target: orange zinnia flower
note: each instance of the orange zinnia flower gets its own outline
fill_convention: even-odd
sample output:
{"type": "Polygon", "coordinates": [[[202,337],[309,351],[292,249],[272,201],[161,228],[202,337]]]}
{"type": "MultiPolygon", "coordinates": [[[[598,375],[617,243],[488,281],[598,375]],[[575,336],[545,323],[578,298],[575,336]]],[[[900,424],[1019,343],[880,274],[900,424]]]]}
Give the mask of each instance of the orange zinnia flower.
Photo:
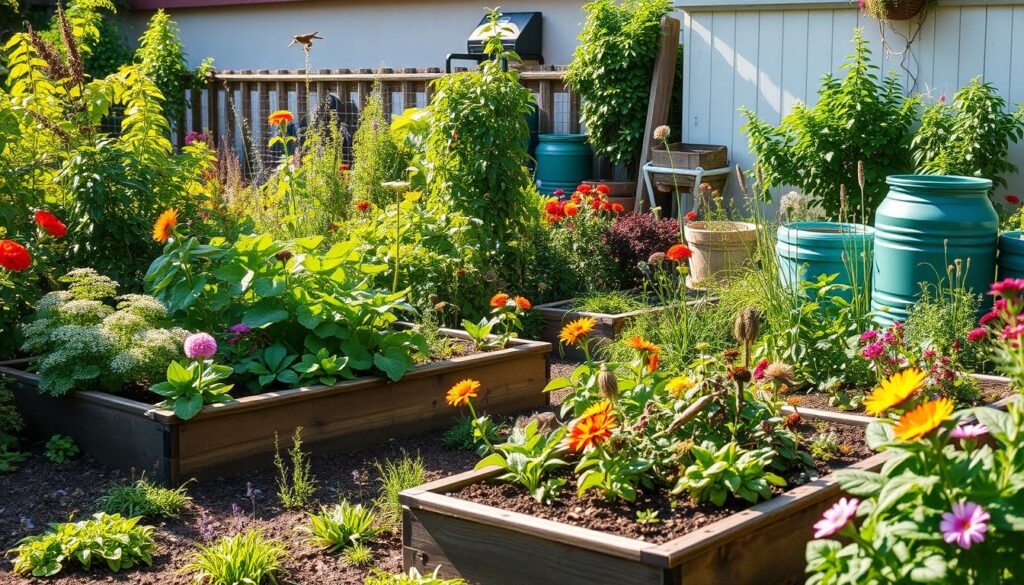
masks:
{"type": "Polygon", "coordinates": [[[620,214],[624,212],[624,206],[618,203],[615,203],[611,205],[611,210],[615,213],[620,214]]]}
{"type": "Polygon", "coordinates": [[[168,209],[159,216],[154,225],[152,236],[155,241],[162,244],[167,242],[173,235],[173,228],[178,224],[177,212],[173,209],[168,209]]]}
{"type": "Polygon", "coordinates": [[[589,415],[585,415],[572,426],[568,440],[569,447],[576,451],[580,451],[590,447],[595,447],[611,436],[613,430],[616,426],[617,422],[610,409],[610,405],[604,405],[599,408],[592,407],[588,409],[589,415]]]}
{"type": "Polygon", "coordinates": [[[446,394],[446,401],[453,407],[457,407],[468,404],[471,398],[477,397],[479,389],[481,385],[479,381],[468,379],[464,379],[454,385],[446,394]]]}
{"type": "Polygon", "coordinates": [[[32,262],[31,256],[25,247],[13,240],[0,240],[0,266],[8,270],[15,272],[19,272],[28,268],[32,262]]]}
{"type": "Polygon", "coordinates": [[[291,112],[287,110],[277,110],[269,115],[268,122],[271,125],[279,125],[283,123],[289,123],[293,121],[293,116],[291,112]]]}
{"type": "Polygon", "coordinates": [[[596,321],[594,318],[584,317],[571,322],[563,327],[560,333],[559,337],[562,342],[568,345],[573,345],[577,343],[588,335],[596,325],[596,321]]]}
{"type": "Polygon", "coordinates": [[[899,420],[894,429],[895,436],[899,439],[905,441],[911,441],[919,439],[936,428],[951,417],[953,410],[953,403],[951,399],[943,397],[933,401],[922,404],[903,415],[899,420]]]}
{"type": "Polygon", "coordinates": [[[675,244],[669,248],[665,255],[670,259],[677,262],[684,259],[690,258],[692,255],[692,250],[684,244],[675,244]]]}
{"type": "Polygon", "coordinates": [[[577,215],[579,210],[577,204],[571,201],[566,203],[564,207],[564,212],[566,216],[572,217],[577,215]]]}
{"type": "Polygon", "coordinates": [[[659,353],[654,353],[649,356],[648,360],[647,369],[649,373],[657,370],[659,361],[659,353]]]}
{"type": "Polygon", "coordinates": [[[647,340],[640,336],[635,336],[630,338],[626,342],[627,346],[638,351],[644,352],[659,353],[661,348],[657,345],[647,340]]]}
{"type": "Polygon", "coordinates": [[[494,308],[499,308],[505,306],[509,299],[509,295],[499,292],[492,297],[490,301],[490,306],[494,308]]]}
{"type": "Polygon", "coordinates": [[[527,311],[532,309],[532,303],[525,297],[521,296],[517,296],[513,299],[520,310],[527,311]]]}
{"type": "Polygon", "coordinates": [[[34,218],[38,226],[51,235],[59,238],[65,236],[67,231],[66,225],[59,220],[56,216],[49,212],[44,210],[35,211],[34,218]]]}

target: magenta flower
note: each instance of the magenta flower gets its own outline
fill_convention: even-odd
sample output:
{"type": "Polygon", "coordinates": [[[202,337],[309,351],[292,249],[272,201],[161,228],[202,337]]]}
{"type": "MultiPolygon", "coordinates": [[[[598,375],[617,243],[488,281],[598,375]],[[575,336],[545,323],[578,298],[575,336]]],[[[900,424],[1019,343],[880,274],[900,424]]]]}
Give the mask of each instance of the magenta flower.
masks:
{"type": "Polygon", "coordinates": [[[951,512],[943,513],[940,529],[943,533],[944,540],[948,543],[956,543],[960,548],[970,549],[972,544],[983,542],[988,528],[987,522],[991,516],[978,504],[967,501],[960,503],[954,504],[951,512]]]}
{"type": "Polygon", "coordinates": [[[1024,279],[1007,278],[999,282],[993,283],[990,288],[989,294],[1010,298],[1017,298],[1024,290],[1024,279]]]}
{"type": "Polygon", "coordinates": [[[813,527],[815,531],[814,538],[818,539],[830,536],[836,533],[840,530],[851,520],[855,513],[860,501],[856,498],[842,498],[824,513],[822,519],[815,523],[813,527]]]}
{"type": "Polygon", "coordinates": [[[987,329],[983,327],[979,327],[971,331],[967,335],[967,341],[971,343],[975,343],[981,341],[987,337],[987,329]]]}
{"type": "Polygon", "coordinates": [[[988,433],[989,429],[986,425],[978,423],[980,424],[962,424],[953,429],[950,436],[953,438],[964,439],[975,439],[988,433]]]}
{"type": "Polygon", "coordinates": [[[894,345],[897,341],[895,335],[891,332],[888,331],[883,334],[882,340],[885,344],[894,345]]]}
{"type": "Polygon", "coordinates": [[[882,342],[874,342],[865,347],[861,351],[861,355],[867,359],[879,359],[884,353],[884,346],[882,342]]]}
{"type": "Polygon", "coordinates": [[[240,324],[233,325],[228,329],[230,333],[237,335],[242,335],[250,332],[251,328],[245,324],[239,323],[240,324]]]}
{"type": "Polygon", "coordinates": [[[754,380],[761,381],[764,377],[764,373],[767,368],[769,364],[769,360],[762,358],[764,359],[760,360],[753,371],[753,376],[754,380]]]}
{"type": "Polygon", "coordinates": [[[190,145],[194,142],[204,142],[207,140],[207,136],[200,132],[196,131],[192,131],[185,136],[184,141],[186,145],[190,145]]]}
{"type": "Polygon", "coordinates": [[[565,190],[563,189],[555,189],[557,190],[553,191],[553,196],[560,198],[565,194],[565,190]]]}
{"type": "Polygon", "coordinates": [[[184,353],[190,359],[209,359],[215,355],[217,351],[217,344],[214,338],[206,333],[198,333],[188,336],[184,343],[184,353]]]}
{"type": "Polygon", "coordinates": [[[862,333],[860,337],[860,343],[867,343],[873,341],[878,336],[878,332],[873,330],[869,330],[862,333]]]}
{"type": "Polygon", "coordinates": [[[983,326],[998,318],[999,314],[994,308],[993,310],[989,312],[984,314],[979,320],[979,325],[983,326]]]}

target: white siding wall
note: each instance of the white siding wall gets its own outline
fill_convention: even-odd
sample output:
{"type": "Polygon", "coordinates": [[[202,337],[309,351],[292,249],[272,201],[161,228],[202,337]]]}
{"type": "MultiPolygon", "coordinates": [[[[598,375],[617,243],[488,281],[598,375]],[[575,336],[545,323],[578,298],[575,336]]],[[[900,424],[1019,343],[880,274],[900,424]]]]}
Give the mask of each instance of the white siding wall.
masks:
{"type": "MultiPolygon", "coordinates": [[[[852,49],[853,28],[861,25],[871,44],[874,60],[884,71],[896,71],[907,90],[928,93],[932,99],[950,95],[976,75],[992,82],[1009,102],[1024,102],[1024,5],[940,5],[929,12],[903,68],[901,55],[885,54],[877,21],[852,8],[821,8],[812,2],[805,7],[791,5],[787,8],[757,7],[684,8],[683,37],[686,49],[684,67],[684,137],[687,142],[728,144],[731,160],[749,169],[754,161],[741,128],[746,122],[737,109],[744,105],[769,122],[778,123],[798,101],[815,104],[822,75],[837,70],[852,49]]],[[[902,51],[904,42],[899,35],[908,36],[918,26],[916,21],[894,23],[896,31],[885,29],[886,39],[892,51],[902,51]]],[[[1024,170],[1024,144],[1011,145],[1011,161],[1024,170]]],[[[1024,176],[1008,176],[1010,193],[1024,194],[1024,176]]]]}

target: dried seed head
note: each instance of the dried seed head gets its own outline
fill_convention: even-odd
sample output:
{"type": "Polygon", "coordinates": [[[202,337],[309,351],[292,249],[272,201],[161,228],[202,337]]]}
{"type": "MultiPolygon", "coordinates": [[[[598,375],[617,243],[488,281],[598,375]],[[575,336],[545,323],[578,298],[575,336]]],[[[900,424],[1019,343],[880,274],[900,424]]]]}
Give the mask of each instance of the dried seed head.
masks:
{"type": "Polygon", "coordinates": [[[615,400],[618,395],[618,389],[617,380],[614,373],[608,368],[606,364],[602,364],[598,375],[597,382],[599,390],[602,396],[609,400],[615,400]]]}
{"type": "Polygon", "coordinates": [[[860,190],[863,191],[865,188],[865,183],[864,164],[862,160],[858,160],[857,167],[857,179],[860,190]]]}
{"type": "Polygon", "coordinates": [[[757,164],[755,168],[756,175],[757,181],[757,190],[763,192],[765,188],[765,182],[761,164],[757,164]]]}
{"type": "Polygon", "coordinates": [[[843,214],[848,208],[848,197],[846,188],[844,184],[840,184],[839,188],[840,206],[840,210],[843,214]]]}
{"type": "Polygon", "coordinates": [[[792,366],[781,362],[773,362],[766,367],[764,371],[764,379],[767,381],[790,385],[795,383],[795,372],[792,366]]]}
{"type": "Polygon", "coordinates": [[[757,310],[752,307],[748,307],[741,310],[737,315],[734,322],[734,336],[738,342],[745,345],[753,343],[759,335],[760,329],[760,316],[757,310]]]}
{"type": "Polygon", "coordinates": [[[740,187],[744,194],[748,193],[747,183],[742,169],[738,163],[735,167],[736,176],[740,187]]]}
{"type": "Polygon", "coordinates": [[[84,83],[84,66],[79,51],[77,42],[72,32],[71,26],[59,2],[57,8],[57,13],[60,25],[62,39],[65,46],[68,57],[69,74],[71,82],[75,87],[84,83]]]}
{"type": "Polygon", "coordinates": [[[670,127],[666,125],[662,125],[657,127],[654,131],[653,135],[655,140],[661,141],[665,141],[670,135],[671,131],[670,127]]]}

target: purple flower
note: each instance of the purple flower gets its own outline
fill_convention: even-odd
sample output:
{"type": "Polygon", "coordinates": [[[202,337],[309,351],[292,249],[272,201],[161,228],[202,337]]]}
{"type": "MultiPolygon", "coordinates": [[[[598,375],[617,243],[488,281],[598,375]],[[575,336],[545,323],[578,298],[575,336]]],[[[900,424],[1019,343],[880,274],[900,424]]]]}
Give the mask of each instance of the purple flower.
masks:
{"type": "Polygon", "coordinates": [[[200,132],[196,131],[192,131],[185,136],[184,141],[186,145],[190,145],[194,142],[204,142],[207,140],[207,136],[200,132]]]}
{"type": "Polygon", "coordinates": [[[216,529],[214,525],[213,519],[205,510],[201,510],[197,518],[197,526],[199,534],[202,540],[206,542],[211,542],[216,536],[216,529]]]}
{"type": "Polygon", "coordinates": [[[842,498],[824,513],[822,519],[815,523],[813,527],[815,531],[814,538],[817,539],[830,536],[836,533],[844,527],[849,522],[856,512],[859,502],[857,498],[842,498]]]}
{"type": "Polygon", "coordinates": [[[240,323],[232,326],[228,330],[229,332],[236,335],[241,335],[249,333],[251,330],[251,328],[245,324],[240,323]]]}
{"type": "Polygon", "coordinates": [[[972,439],[977,438],[986,434],[989,432],[989,428],[985,424],[962,424],[953,429],[950,436],[953,438],[964,439],[972,439]]]}
{"type": "Polygon", "coordinates": [[[983,542],[988,528],[987,522],[991,516],[978,504],[968,501],[954,504],[952,511],[943,514],[940,526],[945,542],[950,543],[956,543],[960,548],[970,549],[972,544],[983,542]]]}
{"type": "Polygon", "coordinates": [[[232,504],[232,512],[233,516],[241,516],[242,514],[242,509],[241,507],[238,503],[234,502],[232,504]]]}
{"type": "Polygon", "coordinates": [[[251,499],[255,497],[255,493],[253,483],[250,481],[246,483],[246,497],[251,499]]]}
{"type": "Polygon", "coordinates": [[[206,333],[198,333],[188,336],[184,343],[184,353],[190,359],[208,359],[214,356],[217,351],[217,344],[214,338],[206,333]]]}
{"type": "Polygon", "coordinates": [[[878,336],[878,332],[874,330],[869,330],[862,333],[860,337],[860,343],[867,343],[872,341],[878,336]]]}
{"type": "Polygon", "coordinates": [[[884,346],[882,342],[874,342],[865,347],[861,351],[861,355],[867,359],[879,359],[884,353],[884,346]]]}

